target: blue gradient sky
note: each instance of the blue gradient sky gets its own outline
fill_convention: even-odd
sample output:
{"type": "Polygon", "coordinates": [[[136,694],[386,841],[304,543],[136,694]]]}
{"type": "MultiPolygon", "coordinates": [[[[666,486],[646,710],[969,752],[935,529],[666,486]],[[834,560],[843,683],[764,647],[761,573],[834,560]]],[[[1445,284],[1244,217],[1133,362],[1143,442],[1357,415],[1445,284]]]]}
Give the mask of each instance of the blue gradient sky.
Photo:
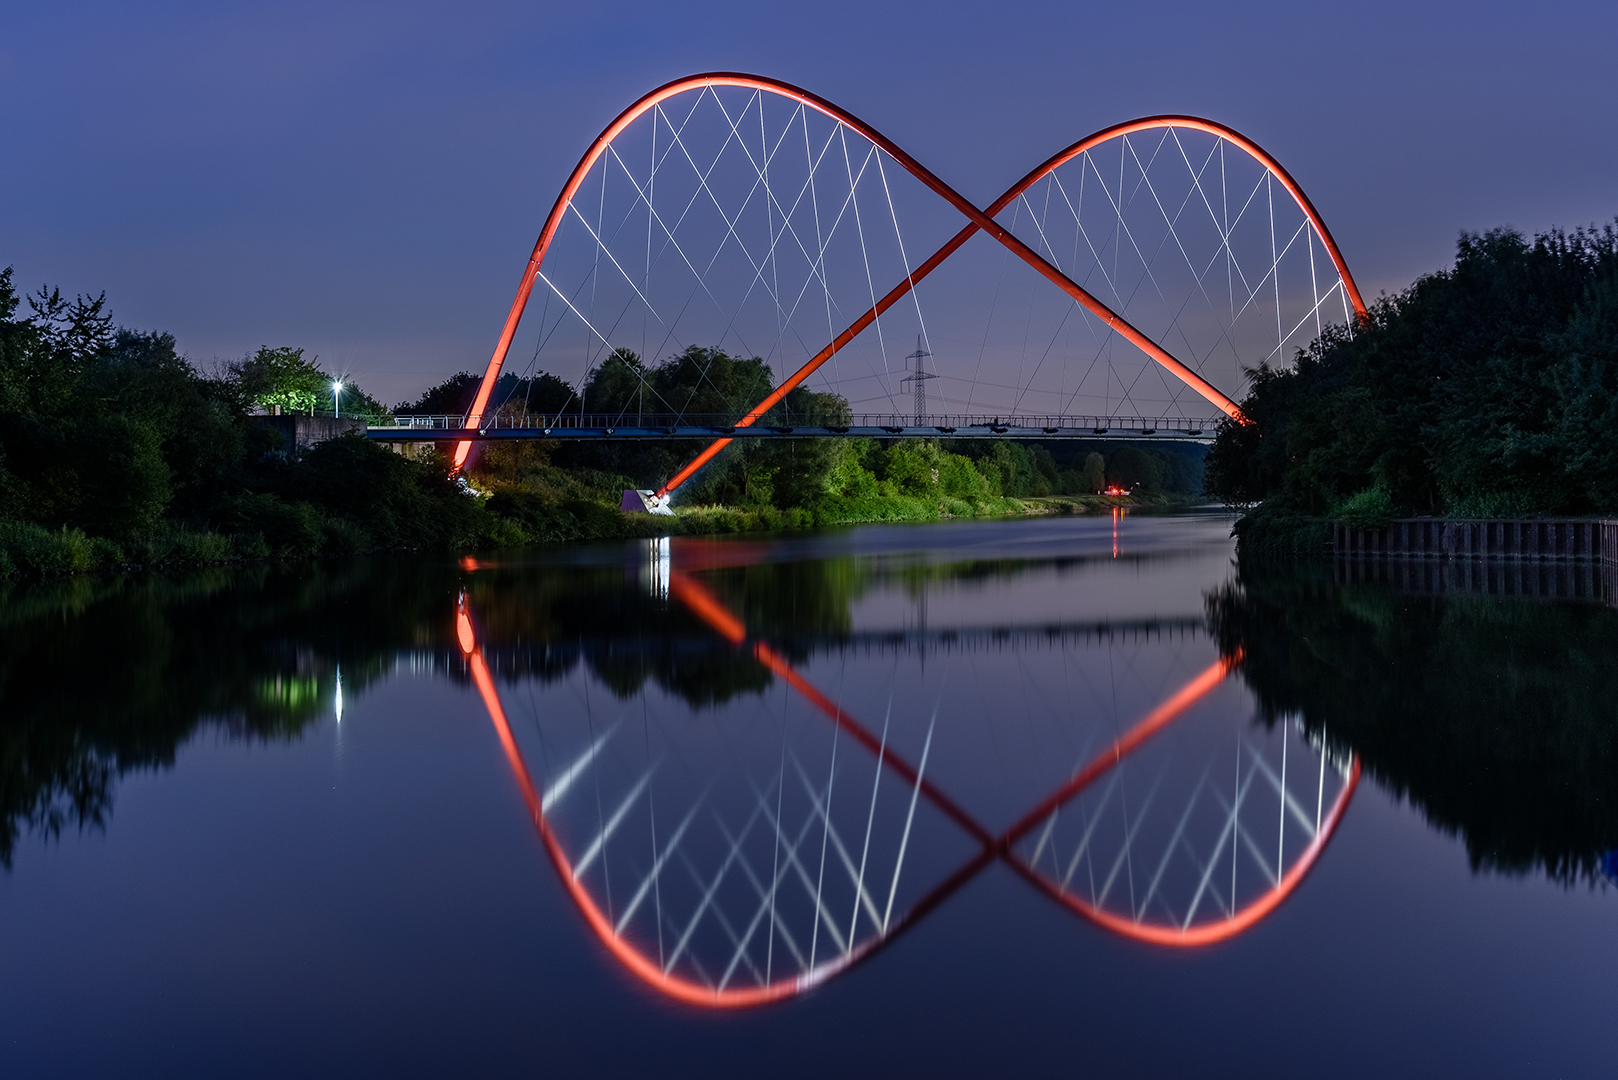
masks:
{"type": "Polygon", "coordinates": [[[1366,293],[1395,288],[1451,259],[1457,231],[1510,224],[1528,231],[1612,219],[1618,208],[1618,72],[1611,59],[1618,5],[1589,3],[1133,4],[625,3],[70,3],[7,7],[0,39],[0,265],[13,264],[22,283],[106,293],[118,322],[170,330],[201,365],[267,344],[303,345],[389,402],[414,393],[453,370],[485,364],[529,249],[560,184],[597,131],[637,95],[675,76],[708,69],[750,70],[804,85],[864,117],[981,205],[1058,147],[1107,124],[1142,114],[1187,111],[1226,122],[1256,139],[1290,168],[1325,215],[1366,293]]]}

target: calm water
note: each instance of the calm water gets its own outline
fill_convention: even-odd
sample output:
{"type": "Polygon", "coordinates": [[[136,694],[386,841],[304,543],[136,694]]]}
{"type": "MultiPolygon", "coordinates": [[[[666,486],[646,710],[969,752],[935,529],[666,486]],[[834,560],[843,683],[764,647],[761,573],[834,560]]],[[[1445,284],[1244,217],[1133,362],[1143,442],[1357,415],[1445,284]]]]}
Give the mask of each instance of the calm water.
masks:
{"type": "Polygon", "coordinates": [[[400,560],[16,589],[0,597],[0,1075],[733,1075],[1433,1076],[1609,1076],[1618,1071],[1618,895],[1610,881],[1618,822],[1618,612],[1596,605],[1336,583],[1330,568],[1237,569],[1223,515],[1195,514],[859,529],[825,535],[578,547],[479,562],[400,560]]]}

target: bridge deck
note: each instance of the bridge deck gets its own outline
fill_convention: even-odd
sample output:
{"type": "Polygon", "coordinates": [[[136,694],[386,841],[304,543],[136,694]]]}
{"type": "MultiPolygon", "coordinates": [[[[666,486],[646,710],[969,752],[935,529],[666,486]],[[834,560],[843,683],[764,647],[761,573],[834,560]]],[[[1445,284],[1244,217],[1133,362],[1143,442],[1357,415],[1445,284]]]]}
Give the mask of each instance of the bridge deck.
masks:
{"type": "Polygon", "coordinates": [[[928,416],[920,418],[897,416],[855,416],[849,424],[762,424],[740,427],[725,421],[694,423],[682,418],[637,418],[587,414],[552,418],[524,417],[493,417],[475,430],[465,428],[465,416],[396,416],[394,425],[371,425],[366,434],[375,441],[396,442],[523,439],[571,439],[626,441],[679,439],[708,440],[719,438],[818,438],[1085,439],[1108,438],[1211,442],[1218,421],[1214,418],[928,416]]]}

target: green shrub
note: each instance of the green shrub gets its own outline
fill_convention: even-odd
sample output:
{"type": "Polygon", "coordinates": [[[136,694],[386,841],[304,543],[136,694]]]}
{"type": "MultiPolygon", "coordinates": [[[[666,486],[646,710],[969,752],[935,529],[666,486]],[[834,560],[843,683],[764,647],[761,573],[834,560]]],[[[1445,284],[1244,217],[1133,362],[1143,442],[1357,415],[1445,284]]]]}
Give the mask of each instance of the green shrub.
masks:
{"type": "Polygon", "coordinates": [[[287,556],[308,556],[320,550],[325,540],[318,513],[308,502],[289,502],[272,493],[240,492],[228,499],[215,517],[219,525],[227,534],[258,534],[272,552],[287,556]]]}
{"type": "Polygon", "coordinates": [[[98,568],[97,555],[105,553],[105,547],[99,548],[83,531],[64,527],[56,532],[31,523],[13,522],[0,522],[0,551],[4,551],[14,573],[26,576],[50,577],[87,572],[98,568]]]}
{"type": "Polygon", "coordinates": [[[321,549],[324,553],[332,555],[353,555],[372,550],[375,545],[364,526],[345,516],[337,515],[325,518],[320,524],[321,549]]]}
{"type": "Polygon", "coordinates": [[[148,566],[195,566],[230,561],[236,557],[236,548],[230,537],[216,532],[192,530],[166,523],[162,523],[128,545],[130,561],[148,566]]]}
{"type": "Polygon", "coordinates": [[[230,536],[232,557],[243,561],[258,561],[270,558],[272,554],[270,546],[263,535],[257,532],[234,534],[230,536]]]}
{"type": "Polygon", "coordinates": [[[1316,555],[1325,551],[1329,538],[1329,528],[1324,520],[1289,513],[1269,511],[1262,508],[1240,519],[1232,527],[1238,541],[1238,552],[1241,557],[1289,557],[1299,555],[1316,555]]]}
{"type": "Polygon", "coordinates": [[[219,533],[182,530],[175,535],[168,562],[172,564],[192,566],[224,562],[230,560],[235,553],[229,537],[219,533]]]}
{"type": "Polygon", "coordinates": [[[1450,515],[1457,518],[1524,518],[1543,512],[1545,508],[1532,497],[1516,490],[1472,495],[1453,500],[1449,509],[1450,515]]]}
{"type": "Polygon", "coordinates": [[[1332,509],[1330,517],[1346,524],[1359,527],[1374,528],[1386,525],[1394,518],[1396,509],[1393,500],[1385,490],[1379,487],[1372,487],[1339,502],[1332,509]]]}

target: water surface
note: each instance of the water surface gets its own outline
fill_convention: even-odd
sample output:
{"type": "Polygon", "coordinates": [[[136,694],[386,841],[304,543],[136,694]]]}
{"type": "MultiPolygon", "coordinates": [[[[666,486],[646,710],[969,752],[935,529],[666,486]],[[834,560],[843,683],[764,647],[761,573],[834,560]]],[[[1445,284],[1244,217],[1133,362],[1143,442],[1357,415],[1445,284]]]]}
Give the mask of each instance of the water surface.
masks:
{"type": "Polygon", "coordinates": [[[1326,567],[1237,567],[1222,514],[871,527],[809,536],[569,547],[485,560],[383,560],[14,588],[0,597],[0,1059],[6,1076],[678,1073],[1215,1075],[1609,1075],[1616,959],[1611,849],[1618,846],[1618,614],[1604,606],[1341,580],[1326,567]]]}

